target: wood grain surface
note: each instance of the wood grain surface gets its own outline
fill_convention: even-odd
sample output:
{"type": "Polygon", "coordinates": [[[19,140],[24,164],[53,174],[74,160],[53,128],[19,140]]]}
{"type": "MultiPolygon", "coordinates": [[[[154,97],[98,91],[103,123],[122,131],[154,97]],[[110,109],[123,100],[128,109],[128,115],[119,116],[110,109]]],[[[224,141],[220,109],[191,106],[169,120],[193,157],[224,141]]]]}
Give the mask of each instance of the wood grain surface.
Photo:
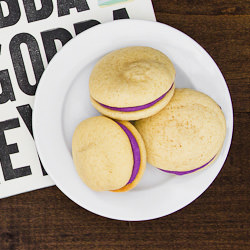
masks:
{"type": "Polygon", "coordinates": [[[250,63],[249,59],[250,23],[250,0],[153,0],[157,20],[183,31],[197,41],[213,58],[221,70],[227,82],[232,98],[234,109],[234,132],[232,144],[229,155],[221,172],[204,194],[192,203],[174,214],[150,221],[138,222],[124,222],[107,219],[91,213],[81,208],[71,201],[55,187],[43,189],[0,200],[0,250],[22,249],[26,250],[47,249],[200,249],[250,249],[249,231],[250,225],[250,189],[249,185],[250,179],[250,135],[249,131],[250,113],[250,92],[249,75],[250,63]]]}

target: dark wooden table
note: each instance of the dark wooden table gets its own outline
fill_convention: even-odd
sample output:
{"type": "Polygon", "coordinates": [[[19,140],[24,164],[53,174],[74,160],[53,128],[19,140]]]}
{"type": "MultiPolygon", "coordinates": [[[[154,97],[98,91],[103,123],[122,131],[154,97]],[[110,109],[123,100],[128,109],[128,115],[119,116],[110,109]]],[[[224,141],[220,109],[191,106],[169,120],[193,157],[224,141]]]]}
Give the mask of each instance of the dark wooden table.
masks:
{"type": "Polygon", "coordinates": [[[156,220],[141,222],[125,222],[106,219],[91,213],[81,208],[71,201],[59,190],[55,187],[48,188],[31,192],[0,200],[0,249],[33,249],[141,249],[250,249],[249,231],[250,223],[249,187],[250,177],[249,173],[250,163],[250,135],[249,131],[250,103],[249,75],[250,63],[249,58],[250,0],[211,0],[207,1],[189,0],[153,0],[154,7],[158,21],[168,24],[184,32],[201,44],[215,60],[225,77],[231,94],[234,108],[234,133],[233,140],[229,155],[221,172],[213,183],[204,194],[195,201],[183,209],[175,213],[156,220]]]}

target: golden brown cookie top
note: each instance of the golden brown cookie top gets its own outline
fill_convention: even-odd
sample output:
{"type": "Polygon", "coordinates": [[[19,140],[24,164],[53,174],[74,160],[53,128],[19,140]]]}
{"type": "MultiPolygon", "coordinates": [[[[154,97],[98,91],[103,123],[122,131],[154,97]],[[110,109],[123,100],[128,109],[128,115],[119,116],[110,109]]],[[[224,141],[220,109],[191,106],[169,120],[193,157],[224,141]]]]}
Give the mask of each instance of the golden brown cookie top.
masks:
{"type": "Polygon", "coordinates": [[[175,78],[175,70],[173,64],[166,55],[159,51],[149,47],[138,46],[134,47],[128,47],[116,50],[104,56],[95,66],[91,74],[89,84],[90,94],[93,99],[99,103],[113,107],[131,107],[143,105],[154,101],[168,91],[173,83],[175,78]]]}
{"type": "Polygon", "coordinates": [[[98,191],[113,190],[118,189],[126,185],[130,178],[133,167],[133,155],[131,145],[129,139],[119,125],[114,121],[103,116],[98,116],[87,119],[81,122],[77,127],[74,133],[72,141],[72,151],[74,163],[77,171],[81,179],[92,189],[98,191]]]}
{"type": "Polygon", "coordinates": [[[180,171],[186,171],[197,168],[208,162],[217,155],[221,148],[226,134],[226,124],[223,112],[213,99],[203,93],[190,89],[176,89],[173,97],[167,106],[155,115],[145,119],[140,120],[136,122],[136,127],[142,136],[144,140],[147,152],[148,161],[154,166],[165,170],[180,171]]]}

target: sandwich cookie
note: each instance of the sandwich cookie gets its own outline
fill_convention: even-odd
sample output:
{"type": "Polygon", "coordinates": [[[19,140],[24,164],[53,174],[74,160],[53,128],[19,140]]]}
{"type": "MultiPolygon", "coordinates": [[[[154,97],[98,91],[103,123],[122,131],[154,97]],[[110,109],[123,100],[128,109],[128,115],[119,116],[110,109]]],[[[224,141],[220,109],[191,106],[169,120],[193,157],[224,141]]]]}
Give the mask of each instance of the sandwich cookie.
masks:
{"type": "Polygon", "coordinates": [[[146,153],[144,143],[140,135],[133,125],[126,121],[115,121],[103,116],[99,116],[95,117],[89,118],[80,123],[75,130],[72,140],[72,150],[73,160],[78,174],[85,184],[92,189],[96,191],[104,191],[125,192],[135,187],[139,182],[144,172],[146,164],[146,153]]]}
{"type": "Polygon", "coordinates": [[[174,92],[175,86],[174,82],[175,78],[175,70],[173,64],[165,54],[153,48],[137,46],[138,47],[127,47],[112,52],[104,56],[94,67],[90,76],[89,85],[91,100],[94,107],[101,113],[112,118],[122,120],[136,120],[148,117],[158,112],[165,107],[172,97],[174,92]]]}
{"type": "Polygon", "coordinates": [[[142,120],[136,121],[135,125],[142,137],[146,147],[147,155],[147,159],[150,164],[166,172],[179,175],[188,174],[203,168],[212,163],[218,155],[225,139],[226,131],[226,124],[223,112],[213,99],[203,93],[189,89],[176,89],[173,97],[167,106],[154,116],[142,120]]]}

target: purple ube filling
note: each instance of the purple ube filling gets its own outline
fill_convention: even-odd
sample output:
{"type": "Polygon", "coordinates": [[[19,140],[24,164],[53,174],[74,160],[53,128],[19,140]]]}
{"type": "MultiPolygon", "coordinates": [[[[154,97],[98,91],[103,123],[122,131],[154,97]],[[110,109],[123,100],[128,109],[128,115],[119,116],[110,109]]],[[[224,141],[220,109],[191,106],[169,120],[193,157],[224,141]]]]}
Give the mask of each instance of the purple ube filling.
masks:
{"type": "Polygon", "coordinates": [[[215,157],[215,155],[210,161],[200,167],[198,167],[198,168],[187,171],[171,171],[160,169],[161,171],[173,174],[179,175],[183,175],[191,173],[196,171],[208,165],[215,157]]]}
{"type": "Polygon", "coordinates": [[[132,149],[134,161],[132,173],[130,178],[127,184],[129,184],[133,182],[138,173],[140,166],[141,159],[140,158],[140,150],[137,142],[135,138],[128,128],[122,124],[121,125],[118,121],[117,123],[124,131],[128,137],[130,141],[132,149]]]}
{"type": "Polygon", "coordinates": [[[104,104],[98,102],[100,105],[108,109],[116,111],[127,112],[139,111],[140,110],[146,109],[152,106],[158,102],[165,97],[167,93],[171,90],[174,84],[173,82],[169,90],[157,99],[154,101],[144,105],[132,107],[120,107],[122,108],[108,106],[104,104]]]}

